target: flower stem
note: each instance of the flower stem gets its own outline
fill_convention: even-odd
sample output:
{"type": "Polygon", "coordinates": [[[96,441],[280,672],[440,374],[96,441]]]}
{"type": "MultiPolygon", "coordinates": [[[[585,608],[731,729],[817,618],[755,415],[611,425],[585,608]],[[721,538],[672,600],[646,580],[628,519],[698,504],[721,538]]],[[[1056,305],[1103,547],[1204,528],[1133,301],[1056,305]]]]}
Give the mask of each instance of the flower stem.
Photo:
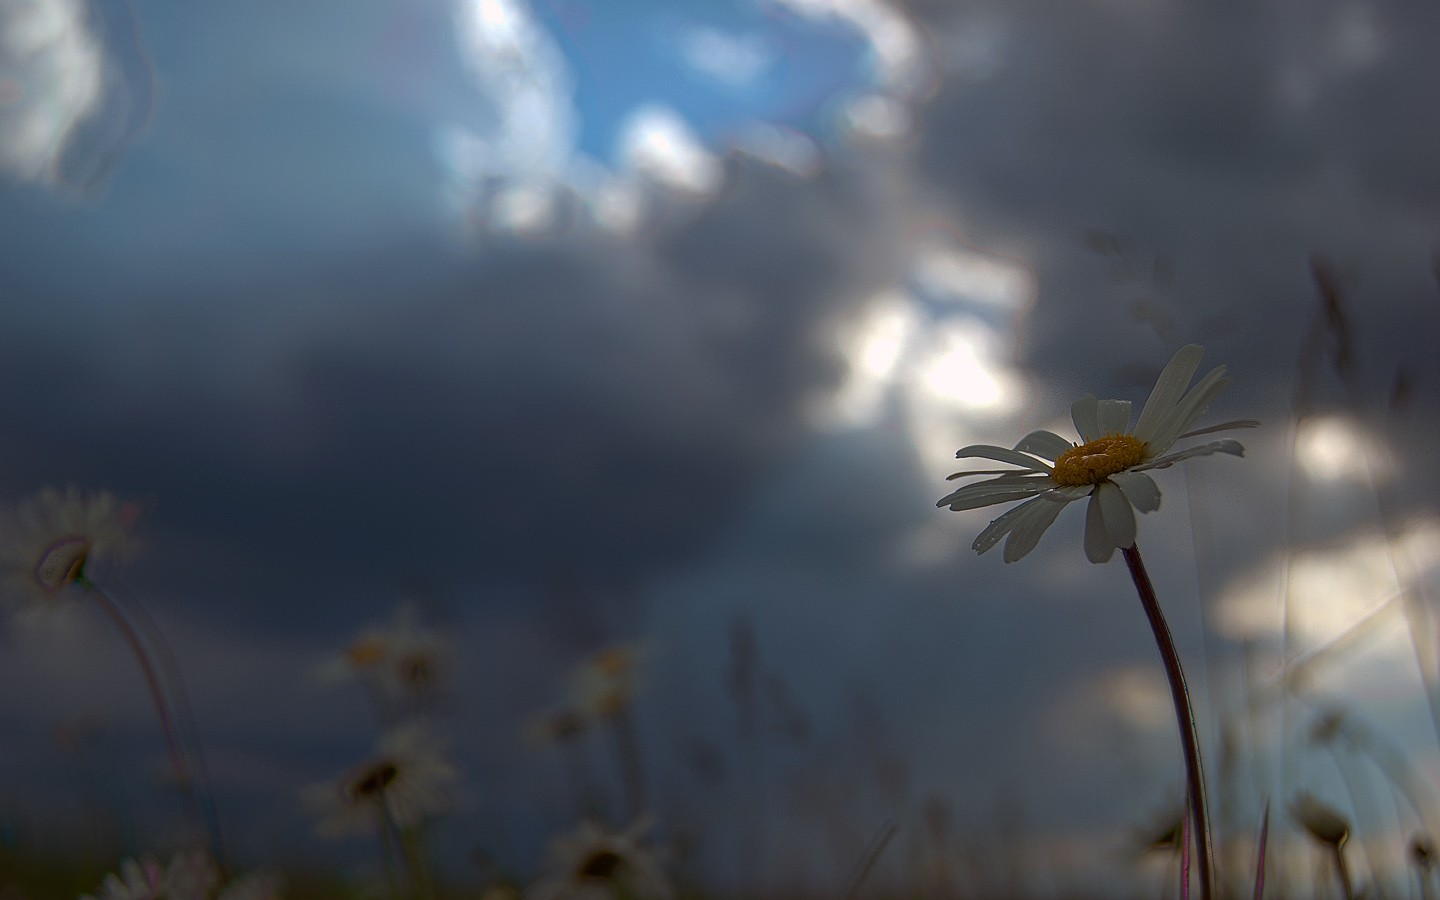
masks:
{"type": "Polygon", "coordinates": [[[1188,790],[1200,877],[1202,897],[1206,900],[1213,898],[1213,860],[1208,823],[1206,793],[1196,723],[1178,652],[1139,552],[1137,544],[1123,550],[1123,554],[1156,640],[1170,687],[1186,763],[1188,790]]]}
{"type": "MultiPolygon", "coordinates": [[[[89,594],[117,628],[132,650],[144,676],[161,725],[161,729],[177,782],[186,801],[187,814],[194,816],[199,806],[194,794],[194,786],[184,753],[180,746],[174,722],[158,675],[139,635],[124,614],[110,599],[104,591],[89,581],[79,582],[87,588],[89,594]]],[[[202,812],[193,824],[197,825],[206,818],[202,812]]]]}

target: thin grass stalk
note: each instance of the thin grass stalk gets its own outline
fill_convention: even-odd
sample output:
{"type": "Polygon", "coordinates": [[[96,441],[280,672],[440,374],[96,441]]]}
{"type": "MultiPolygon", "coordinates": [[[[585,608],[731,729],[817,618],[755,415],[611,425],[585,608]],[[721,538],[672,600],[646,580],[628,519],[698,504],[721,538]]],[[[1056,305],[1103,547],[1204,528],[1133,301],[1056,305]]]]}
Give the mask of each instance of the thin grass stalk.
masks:
{"type": "Polygon", "coordinates": [[[876,864],[898,832],[898,826],[893,822],[886,822],[868,846],[857,864],[850,886],[845,895],[846,900],[854,900],[872,872],[876,864]]]}
{"type": "Polygon", "coordinates": [[[415,896],[424,900],[435,900],[436,894],[434,885],[425,856],[424,848],[417,828],[397,829],[401,846],[415,896]]]}
{"type": "Polygon", "coordinates": [[[1261,829],[1258,839],[1253,900],[1262,900],[1264,892],[1270,808],[1268,801],[1264,810],[1261,829]]]}
{"type": "Polygon", "coordinates": [[[635,721],[627,706],[622,705],[605,718],[605,724],[611,736],[619,766],[624,800],[626,808],[617,824],[621,825],[637,819],[646,812],[644,773],[635,721]]]}
{"type": "Polygon", "coordinates": [[[397,871],[396,856],[403,852],[400,848],[401,838],[383,791],[378,795],[379,826],[378,830],[381,847],[382,863],[391,895],[396,900],[406,900],[405,895],[401,893],[397,871]]]}
{"type": "Polygon", "coordinates": [[[1123,554],[1156,640],[1170,687],[1186,763],[1189,803],[1200,875],[1202,900],[1212,900],[1214,867],[1209,828],[1205,785],[1198,736],[1193,709],[1178,653],[1151,581],[1145,568],[1137,544],[1123,550],[1123,554]]]}

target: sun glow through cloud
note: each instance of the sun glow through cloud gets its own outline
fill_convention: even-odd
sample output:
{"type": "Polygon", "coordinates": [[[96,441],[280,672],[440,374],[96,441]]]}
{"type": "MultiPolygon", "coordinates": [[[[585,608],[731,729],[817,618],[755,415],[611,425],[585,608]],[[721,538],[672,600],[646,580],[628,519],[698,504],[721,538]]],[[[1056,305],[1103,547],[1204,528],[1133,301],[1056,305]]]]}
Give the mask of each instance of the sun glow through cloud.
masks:
{"type": "MultiPolygon", "coordinates": [[[[1277,559],[1237,579],[1222,594],[1216,606],[1216,623],[1222,633],[1236,640],[1279,639],[1282,625],[1281,597],[1288,584],[1290,633],[1302,652],[1316,649],[1336,640],[1373,614],[1387,616],[1395,622],[1402,621],[1398,601],[1408,594],[1433,593],[1440,587],[1440,519],[1413,520],[1391,539],[1377,534],[1358,537],[1343,546],[1298,552],[1288,561],[1277,559]]],[[[1392,630],[1374,640],[1385,655],[1405,659],[1413,658],[1413,646],[1402,630],[1392,630]]]]}
{"type": "Polygon", "coordinates": [[[1022,265],[946,241],[923,244],[915,253],[906,280],[875,295],[859,319],[849,324],[837,341],[850,373],[846,383],[817,416],[830,427],[870,427],[889,409],[900,411],[910,440],[938,479],[953,470],[953,449],[966,443],[979,425],[1001,421],[1021,408],[1024,381],[1010,359],[1017,328],[1034,292],[1033,277],[1022,265]]]}
{"type": "Polygon", "coordinates": [[[1346,481],[1366,483],[1373,479],[1378,483],[1387,482],[1393,468],[1381,442],[1352,419],[1341,416],[1324,416],[1303,419],[1296,432],[1295,452],[1297,461],[1312,479],[1330,482],[1346,481]]]}

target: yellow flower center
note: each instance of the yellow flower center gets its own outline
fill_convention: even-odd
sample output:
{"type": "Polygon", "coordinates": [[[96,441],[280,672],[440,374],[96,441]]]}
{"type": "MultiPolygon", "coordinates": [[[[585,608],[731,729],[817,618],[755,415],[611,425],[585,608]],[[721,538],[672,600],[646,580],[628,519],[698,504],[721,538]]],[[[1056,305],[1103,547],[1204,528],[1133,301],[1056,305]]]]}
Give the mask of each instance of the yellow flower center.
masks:
{"type": "Polygon", "coordinates": [[[374,665],[382,660],[386,653],[386,643],[382,638],[374,636],[366,636],[356,640],[346,649],[345,654],[346,661],[354,668],[364,668],[374,665]]]}
{"type": "Polygon", "coordinates": [[[1106,436],[1075,446],[1061,454],[1054,466],[1053,479],[1062,486],[1080,486],[1099,483],[1109,476],[1144,462],[1145,443],[1129,434],[1106,436]]]}
{"type": "Polygon", "coordinates": [[[628,672],[634,666],[634,657],[629,647],[614,646],[603,649],[592,658],[592,665],[602,675],[612,677],[618,677],[628,672]]]}

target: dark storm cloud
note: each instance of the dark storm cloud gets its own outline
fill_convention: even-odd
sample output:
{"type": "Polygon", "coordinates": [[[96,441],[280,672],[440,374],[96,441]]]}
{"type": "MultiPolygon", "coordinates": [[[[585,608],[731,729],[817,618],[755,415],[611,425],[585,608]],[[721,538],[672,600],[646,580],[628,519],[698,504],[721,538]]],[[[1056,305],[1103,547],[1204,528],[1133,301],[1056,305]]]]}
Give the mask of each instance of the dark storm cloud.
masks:
{"type": "Polygon", "coordinates": [[[1235,5],[1091,3],[1060,19],[1041,4],[977,8],[918,3],[940,47],[975,28],[995,37],[997,63],[987,78],[949,78],[924,112],[919,172],[969,214],[969,229],[981,246],[1014,249],[1033,259],[1040,283],[1026,354],[1039,376],[1122,397],[1150,381],[1160,350],[1197,339],[1244,384],[1251,415],[1283,422],[1303,370],[1329,364],[1305,349],[1313,327],[1327,327],[1314,272],[1317,261],[1337,274],[1357,351],[1346,385],[1331,377],[1316,400],[1382,420],[1398,380],[1410,402],[1407,421],[1387,423],[1427,441],[1440,423],[1418,410],[1440,398],[1440,371],[1434,366],[1433,341],[1440,328],[1432,254],[1440,239],[1440,201],[1430,163],[1440,150],[1432,109],[1440,86],[1424,36],[1437,28],[1435,9],[1426,4],[1235,5]]]}
{"type": "MultiPolygon", "coordinates": [[[[1064,21],[1024,4],[1005,9],[998,69],[989,80],[947,83],[925,113],[924,174],[953,190],[956,200],[998,228],[1059,233],[1088,226],[1117,231],[1173,256],[1198,257],[1217,248],[1244,255],[1252,242],[1288,254],[1276,263],[1294,265],[1290,244],[1357,236],[1401,213],[1415,216],[1412,227],[1430,227],[1430,234],[1376,234],[1389,242],[1434,239],[1436,198],[1424,178],[1404,182],[1403,198],[1369,193],[1361,187],[1370,179],[1399,177],[1391,160],[1401,157],[1417,165],[1437,149],[1431,117],[1423,115],[1435,93],[1433,66],[1411,35],[1427,33],[1433,13],[1416,3],[1379,10],[1374,23],[1381,49],[1347,69],[1334,62],[1338,7],[1316,11],[1319,26],[1296,22],[1285,5],[1089,4],[1064,21]],[[1285,86],[1292,69],[1315,94],[1291,97],[1285,86]]],[[[939,26],[963,32],[969,25],[962,19],[939,26]]],[[[1262,255],[1246,260],[1251,278],[1262,255]]]]}
{"type": "MultiPolygon", "coordinates": [[[[4,341],[10,489],[53,482],[108,486],[154,498],[153,527],[232,548],[228,564],[259,572],[293,571],[296,582],[274,594],[351,578],[389,583],[424,575],[449,583],[565,577],[626,581],[682,559],[712,532],[803,431],[801,403],[838,383],[841,362],[815,335],[818,324],[859,299],[872,282],[864,200],[832,177],[802,184],[738,162],[730,191],[696,218],[635,247],[596,233],[547,243],[504,242],[471,256],[421,239],[354,257],[216,279],[167,277],[163,269],[92,272],[97,289],[59,297],[35,284],[15,298],[36,317],[4,341]]],[[[16,264],[9,283],[23,286],[31,274],[16,264]]]]}

